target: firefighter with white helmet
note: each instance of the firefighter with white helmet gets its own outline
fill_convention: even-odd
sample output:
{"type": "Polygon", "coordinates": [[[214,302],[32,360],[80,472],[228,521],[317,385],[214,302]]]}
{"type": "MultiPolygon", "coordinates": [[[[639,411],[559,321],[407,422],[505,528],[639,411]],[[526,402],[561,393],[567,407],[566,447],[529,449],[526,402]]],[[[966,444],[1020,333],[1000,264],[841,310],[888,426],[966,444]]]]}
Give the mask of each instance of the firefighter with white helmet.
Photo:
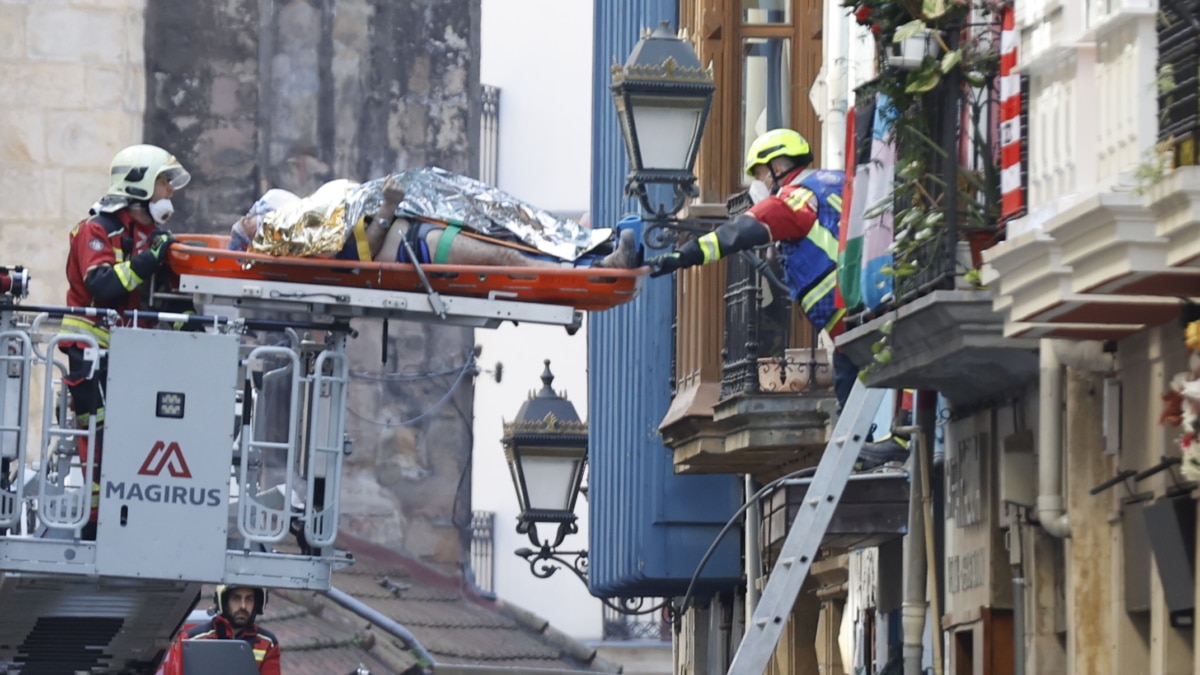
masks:
{"type": "MultiPolygon", "coordinates": [[[[88,216],[71,229],[66,272],[69,285],[66,300],[68,306],[118,310],[142,309],[142,297],[152,276],[166,265],[168,252],[174,240],[164,226],[175,211],[170,198],[190,182],[190,174],[170,152],[153,145],[134,145],[117,152],[110,165],[108,190],[92,207],[88,216]]],[[[85,359],[84,344],[66,342],[61,344],[68,357],[69,371],[64,381],[71,393],[71,404],[78,425],[84,429],[94,417],[98,430],[104,422],[104,400],[105,362],[94,373],[91,362],[85,359]]],[[[108,347],[108,328],[99,317],[71,315],[62,318],[64,331],[92,336],[103,350],[108,347]]],[[[97,435],[92,501],[92,516],[84,535],[90,539],[94,534],[99,492],[100,441],[97,435]]],[[[89,448],[81,441],[79,451],[85,463],[89,448]]]]}
{"type": "Polygon", "coordinates": [[[182,672],[183,661],[181,640],[240,640],[249,643],[261,675],[279,675],[281,653],[278,641],[274,634],[257,625],[256,619],[266,606],[268,595],[267,589],[255,586],[217,585],[213,596],[216,612],[209,620],[182,631],[171,647],[159,672],[163,675],[177,675],[182,672]]]}

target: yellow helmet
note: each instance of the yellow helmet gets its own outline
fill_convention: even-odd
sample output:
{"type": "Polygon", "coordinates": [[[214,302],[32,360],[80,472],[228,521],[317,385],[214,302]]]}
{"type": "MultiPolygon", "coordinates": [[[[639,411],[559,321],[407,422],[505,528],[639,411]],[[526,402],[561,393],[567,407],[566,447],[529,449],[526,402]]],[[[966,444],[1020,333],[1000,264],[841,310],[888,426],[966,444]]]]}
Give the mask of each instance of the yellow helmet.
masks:
{"type": "Polygon", "coordinates": [[[761,164],[765,164],[778,157],[796,157],[810,154],[811,150],[808,141],[795,131],[790,129],[773,129],[759,136],[751,143],[748,149],[745,162],[745,173],[753,178],[754,167],[761,164]]]}
{"type": "Polygon", "coordinates": [[[160,175],[165,176],[173,188],[177,190],[187,185],[190,180],[190,174],[173,155],[159,146],[147,145],[135,145],[123,149],[114,156],[110,166],[110,187],[107,194],[139,200],[148,200],[152,196],[156,180],[160,175]]]}

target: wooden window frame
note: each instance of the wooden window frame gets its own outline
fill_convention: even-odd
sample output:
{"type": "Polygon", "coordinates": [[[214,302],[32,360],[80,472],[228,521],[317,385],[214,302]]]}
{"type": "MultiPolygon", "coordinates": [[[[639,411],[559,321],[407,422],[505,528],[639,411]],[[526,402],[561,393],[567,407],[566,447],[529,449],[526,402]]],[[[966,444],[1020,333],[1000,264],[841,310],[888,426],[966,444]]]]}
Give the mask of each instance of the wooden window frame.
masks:
{"type": "Polygon", "coordinates": [[[741,2],[734,0],[682,0],[680,8],[681,25],[693,36],[702,63],[712,64],[717,88],[696,166],[701,204],[723,204],[728,197],[743,190],[742,94],[744,65],[741,51],[743,40],[750,38],[782,38],[790,40],[789,66],[792,77],[789,126],[803,134],[813,147],[814,156],[819,158],[820,131],[819,122],[809,100],[809,89],[820,68],[819,62],[813,67],[806,67],[806,45],[811,55],[811,42],[821,40],[822,0],[791,0],[791,23],[743,24],[741,2]]]}

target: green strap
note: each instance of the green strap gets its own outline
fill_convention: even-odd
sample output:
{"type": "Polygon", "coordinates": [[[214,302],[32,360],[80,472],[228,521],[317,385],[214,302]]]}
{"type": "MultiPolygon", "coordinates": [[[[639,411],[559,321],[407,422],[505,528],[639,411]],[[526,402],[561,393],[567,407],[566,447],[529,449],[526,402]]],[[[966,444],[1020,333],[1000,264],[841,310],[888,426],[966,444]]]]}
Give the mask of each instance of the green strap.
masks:
{"type": "Polygon", "coordinates": [[[445,264],[449,256],[451,244],[456,237],[462,230],[460,226],[451,224],[446,226],[441,235],[433,260],[433,264],[445,264]]]}

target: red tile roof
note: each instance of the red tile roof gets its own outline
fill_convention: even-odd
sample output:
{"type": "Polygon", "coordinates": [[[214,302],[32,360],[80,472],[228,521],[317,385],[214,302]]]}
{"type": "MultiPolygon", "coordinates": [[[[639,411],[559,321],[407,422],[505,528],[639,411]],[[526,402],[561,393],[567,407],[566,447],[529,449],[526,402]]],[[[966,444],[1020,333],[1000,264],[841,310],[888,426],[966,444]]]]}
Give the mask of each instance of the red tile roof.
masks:
{"type": "MultiPolygon", "coordinates": [[[[480,665],[509,668],[518,673],[534,668],[584,672],[620,672],[620,666],[597,656],[596,651],[551,628],[546,621],[523,610],[481,596],[458,577],[444,575],[404,555],[348,535],[340,535],[338,545],[354,554],[355,564],[333,574],[333,586],[405,627],[438,663],[480,665]]],[[[289,675],[353,675],[360,667],[372,675],[404,673],[418,663],[416,656],[392,633],[320,593],[303,591],[274,591],[261,620],[264,626],[280,637],[283,671],[289,675]]]]}

